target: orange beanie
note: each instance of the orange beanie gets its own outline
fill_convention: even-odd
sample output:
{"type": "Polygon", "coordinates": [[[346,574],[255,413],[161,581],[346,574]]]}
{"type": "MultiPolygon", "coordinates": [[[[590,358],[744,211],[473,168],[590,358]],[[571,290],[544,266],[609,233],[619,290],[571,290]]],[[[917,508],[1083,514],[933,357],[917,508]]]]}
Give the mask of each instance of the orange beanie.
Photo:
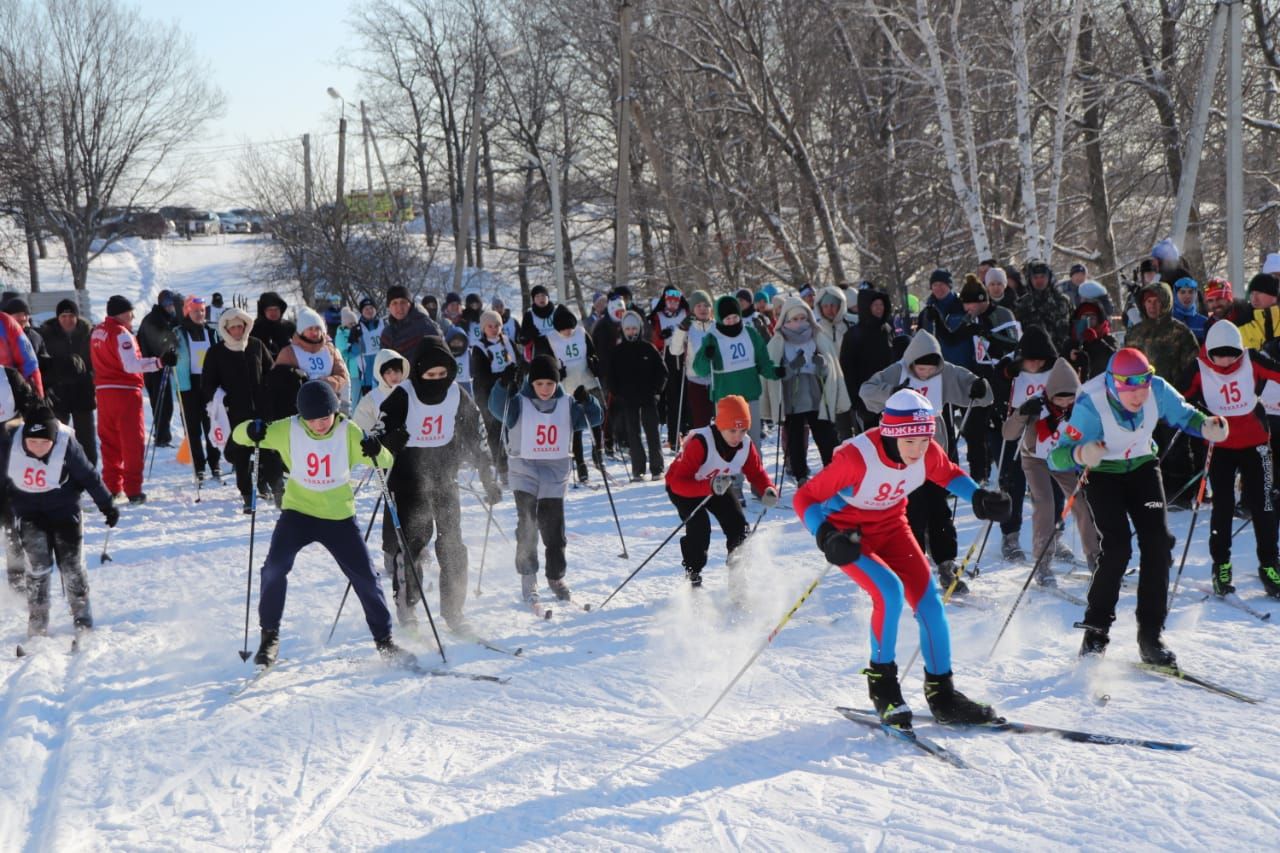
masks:
{"type": "Polygon", "coordinates": [[[715,424],[719,430],[738,429],[749,429],[751,424],[751,415],[748,403],[741,395],[729,395],[718,400],[716,413],[715,424]]]}

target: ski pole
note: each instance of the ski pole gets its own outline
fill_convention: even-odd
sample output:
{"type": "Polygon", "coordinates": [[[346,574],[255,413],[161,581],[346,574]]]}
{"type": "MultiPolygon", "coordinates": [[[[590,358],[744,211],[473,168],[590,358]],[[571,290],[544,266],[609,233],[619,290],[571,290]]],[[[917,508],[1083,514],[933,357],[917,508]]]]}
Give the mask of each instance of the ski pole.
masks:
{"type": "Polygon", "coordinates": [[[622,553],[618,556],[623,559],[629,559],[629,557],[617,513],[616,508],[609,483],[609,475],[603,464],[603,458],[599,467],[606,491],[612,514],[622,547],[622,553]]]}
{"type": "Polygon", "coordinates": [[[707,719],[710,715],[775,638],[817,587],[832,567],[828,562],[820,574],[812,581],[799,598],[788,610],[747,661],[701,717],[699,721],[707,719]]]}
{"type": "Polygon", "coordinates": [[[638,567],[630,573],[624,581],[599,605],[595,609],[603,609],[618,593],[625,586],[675,537],[698,512],[702,511],[708,502],[715,496],[724,494],[728,489],[728,483],[719,486],[713,480],[713,491],[704,498],[694,509],[638,567]]]}
{"type": "MultiPolygon", "coordinates": [[[[349,580],[329,634],[325,642],[326,647],[331,642],[338,624],[346,602],[352,588],[352,582],[349,580]]],[[[379,495],[364,534],[364,542],[367,543],[375,520],[382,503],[382,496],[379,495]]]]}
{"type": "Polygon", "coordinates": [[[460,488],[474,496],[480,505],[486,512],[489,521],[503,538],[509,542],[511,541],[500,524],[496,521],[492,507],[486,501],[485,497],[475,489],[469,486],[463,484],[459,484],[460,488]]]}
{"type": "MultiPolygon", "coordinates": [[[[988,655],[988,659],[993,656],[1031,582],[1053,544],[1055,536],[1050,535],[1046,541],[1039,554],[997,636],[988,655]]],[[[1086,483],[1089,471],[1087,467],[1081,474],[1074,489],[1066,501],[1062,512],[1059,520],[1065,520],[1070,513],[1075,501],[1086,483]]]]}
{"type": "MultiPolygon", "coordinates": [[[[685,347],[681,355],[679,372],[681,385],[679,393],[676,423],[677,445],[683,432],[683,406],[687,381],[685,372],[687,367],[688,349],[688,340],[686,331],[685,347]]],[[[672,446],[673,453],[678,452],[679,448],[678,446],[672,446]]]]}
{"type": "Polygon", "coordinates": [[[1166,499],[1166,505],[1175,502],[1189,489],[1197,485],[1205,475],[1205,471],[1201,471],[1192,478],[1175,492],[1173,496],[1166,499]]]}
{"type": "Polygon", "coordinates": [[[150,460],[148,464],[147,476],[150,477],[153,470],[156,449],[157,445],[154,440],[157,428],[159,410],[167,390],[168,375],[170,368],[166,366],[162,368],[160,384],[153,410],[153,422],[148,437],[147,445],[144,449],[144,458],[150,451],[150,460]]]}
{"type": "Polygon", "coordinates": [[[407,566],[412,570],[414,582],[418,584],[423,606],[443,663],[448,664],[446,654],[433,618],[416,561],[409,548],[403,531],[394,500],[389,491],[384,473],[376,464],[376,460],[371,460],[374,464],[375,474],[379,483],[386,510],[391,516],[398,544],[402,551],[407,566]]]}
{"type": "MultiPolygon", "coordinates": [[[[977,548],[980,560],[981,551],[985,549],[985,545],[994,521],[989,520],[981,536],[975,536],[960,566],[954,574],[952,579],[942,597],[942,601],[944,605],[948,604],[961,579],[966,572],[967,567],[977,548]],[[978,549],[980,541],[982,548],[978,549]]],[[[916,647],[905,666],[901,671],[904,676],[909,673],[921,651],[921,647],[918,642],[916,647]]]]}
{"type": "Polygon", "coordinates": [[[192,461],[192,468],[196,489],[195,503],[200,503],[202,482],[195,460],[196,456],[192,433],[189,427],[185,412],[180,389],[175,381],[173,388],[175,399],[175,404],[178,409],[192,461]]]}
{"type": "Polygon", "coordinates": [[[247,661],[251,654],[248,649],[248,641],[252,583],[254,541],[256,529],[256,515],[258,496],[258,485],[260,444],[255,442],[251,465],[251,525],[249,549],[248,574],[246,589],[245,625],[244,634],[244,647],[239,653],[243,662],[247,661]]]}
{"type": "Polygon", "coordinates": [[[1243,529],[1250,524],[1252,518],[1245,518],[1232,534],[1232,540],[1234,540],[1243,529]]]}
{"type": "Polygon", "coordinates": [[[489,534],[493,521],[492,513],[490,513],[486,524],[482,547],[482,555],[479,569],[475,594],[479,598],[482,594],[482,582],[483,574],[487,552],[487,544],[489,540],[489,534]]]}
{"type": "Polygon", "coordinates": [[[100,565],[113,561],[108,552],[108,548],[112,533],[114,528],[108,527],[104,542],[103,549],[100,555],[100,565]]]}
{"type": "Polygon", "coordinates": [[[1206,459],[1203,473],[1192,510],[1192,515],[1182,554],[1169,596],[1167,608],[1171,608],[1185,565],[1198,516],[1204,497],[1206,485],[1208,481],[1207,475],[1213,454],[1214,444],[1210,441],[1206,454],[1206,459]]]}

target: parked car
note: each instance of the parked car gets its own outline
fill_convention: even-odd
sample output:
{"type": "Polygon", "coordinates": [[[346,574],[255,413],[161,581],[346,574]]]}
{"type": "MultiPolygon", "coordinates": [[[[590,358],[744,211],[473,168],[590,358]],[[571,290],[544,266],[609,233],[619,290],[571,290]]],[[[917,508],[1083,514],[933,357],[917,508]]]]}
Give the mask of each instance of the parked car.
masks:
{"type": "Polygon", "coordinates": [[[125,210],[113,212],[110,217],[100,222],[97,231],[98,236],[105,238],[113,237],[136,236],[146,239],[162,239],[169,229],[169,224],[160,213],[152,211],[125,210]]]}
{"type": "Polygon", "coordinates": [[[248,221],[250,233],[261,233],[268,229],[267,223],[269,218],[264,214],[251,208],[232,209],[230,212],[248,221]]]}
{"type": "Polygon", "coordinates": [[[217,214],[223,233],[250,233],[250,224],[248,220],[232,212],[219,212],[217,214]]]}
{"type": "Polygon", "coordinates": [[[210,211],[197,210],[192,212],[185,221],[179,224],[179,230],[184,230],[190,234],[216,235],[222,232],[221,223],[217,215],[210,211]]]}

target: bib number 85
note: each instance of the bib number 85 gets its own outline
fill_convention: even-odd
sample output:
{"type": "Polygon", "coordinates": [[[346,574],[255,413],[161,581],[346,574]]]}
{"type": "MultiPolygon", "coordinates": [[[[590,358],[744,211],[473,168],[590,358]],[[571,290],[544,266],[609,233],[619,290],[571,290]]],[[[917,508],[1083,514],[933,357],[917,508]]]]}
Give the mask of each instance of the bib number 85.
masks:
{"type": "Polygon", "coordinates": [[[898,482],[896,486],[889,483],[881,483],[873,499],[878,502],[892,502],[900,500],[905,496],[905,480],[898,482]]]}

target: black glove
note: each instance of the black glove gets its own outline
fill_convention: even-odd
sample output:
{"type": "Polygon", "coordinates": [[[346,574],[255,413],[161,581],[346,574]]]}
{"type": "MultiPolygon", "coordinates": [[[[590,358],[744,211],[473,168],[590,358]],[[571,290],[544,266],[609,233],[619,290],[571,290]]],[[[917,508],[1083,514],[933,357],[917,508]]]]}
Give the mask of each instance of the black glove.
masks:
{"type": "Polygon", "coordinates": [[[500,486],[492,481],[484,483],[485,499],[486,503],[490,506],[497,504],[502,499],[502,492],[500,486]]]}
{"type": "Polygon", "coordinates": [[[171,349],[164,352],[159,358],[162,365],[168,367],[172,367],[176,365],[178,360],[177,350],[171,349]]]}
{"type": "Polygon", "coordinates": [[[816,541],[828,561],[837,566],[849,565],[861,557],[861,531],[859,527],[848,530],[839,530],[829,522],[822,522],[816,534],[816,541]]]}
{"type": "Polygon", "coordinates": [[[407,444],[410,438],[407,429],[403,426],[387,429],[378,436],[383,446],[395,454],[401,451],[407,444]]]}
{"type": "Polygon", "coordinates": [[[1030,399],[1023,403],[1018,409],[1019,414],[1029,419],[1038,419],[1039,416],[1044,406],[1044,399],[1038,396],[1030,399]]]}
{"type": "Polygon", "coordinates": [[[687,316],[678,324],[678,328],[683,331],[688,331],[691,327],[693,321],[691,316],[687,316]]]}
{"type": "Polygon", "coordinates": [[[815,352],[813,360],[814,367],[820,372],[825,369],[825,358],[821,353],[815,352]]]}
{"type": "Polygon", "coordinates": [[[295,367],[292,372],[300,381],[304,382],[308,381],[310,377],[307,372],[299,367],[295,367]]]}
{"type": "Polygon", "coordinates": [[[500,375],[500,381],[503,386],[510,390],[514,391],[517,387],[517,369],[515,365],[509,365],[500,375]]]}
{"type": "Polygon", "coordinates": [[[780,380],[784,378],[786,372],[785,365],[781,364],[777,364],[775,368],[776,379],[780,380]]]}
{"type": "Polygon", "coordinates": [[[377,437],[365,434],[362,438],[360,444],[363,454],[371,460],[375,460],[380,452],[384,447],[377,437]]]}
{"type": "Polygon", "coordinates": [[[969,393],[971,399],[979,399],[986,395],[989,388],[984,378],[976,378],[972,384],[969,393]]]}
{"type": "Polygon", "coordinates": [[[106,525],[110,528],[114,528],[118,523],[120,516],[119,510],[114,505],[109,505],[102,509],[106,525]]]}
{"type": "Polygon", "coordinates": [[[70,359],[73,373],[78,376],[87,372],[85,363],[82,357],[77,354],[71,354],[70,359]]]}
{"type": "Polygon", "coordinates": [[[580,385],[573,391],[573,399],[581,405],[585,406],[589,399],[589,395],[584,386],[580,385]]]}
{"type": "Polygon", "coordinates": [[[976,517],[980,520],[998,522],[1002,522],[1008,519],[1011,513],[1012,505],[1011,497],[1004,491],[977,489],[973,496],[973,506],[976,517]]]}
{"type": "Polygon", "coordinates": [[[250,440],[256,444],[262,442],[265,438],[267,434],[267,424],[264,420],[259,418],[250,422],[247,428],[247,435],[250,440]]]}
{"type": "Polygon", "coordinates": [[[662,328],[660,333],[660,337],[665,340],[670,338],[673,332],[673,328],[662,328]]]}
{"type": "Polygon", "coordinates": [[[362,336],[362,327],[358,324],[349,330],[348,339],[348,343],[352,344],[361,342],[362,336]]]}

